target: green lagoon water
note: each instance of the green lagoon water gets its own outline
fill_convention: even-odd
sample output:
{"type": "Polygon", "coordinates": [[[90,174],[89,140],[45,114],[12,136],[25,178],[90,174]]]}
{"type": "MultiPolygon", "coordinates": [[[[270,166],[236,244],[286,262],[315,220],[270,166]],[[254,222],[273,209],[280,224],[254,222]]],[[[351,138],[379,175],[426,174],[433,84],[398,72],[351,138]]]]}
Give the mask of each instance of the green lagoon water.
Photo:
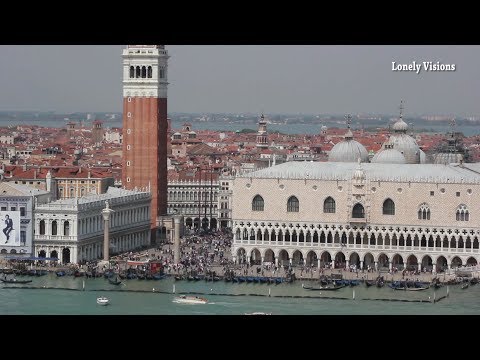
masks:
{"type": "MultiPolygon", "coordinates": [[[[302,282],[297,280],[294,284],[271,285],[251,283],[234,284],[221,281],[215,283],[202,281],[194,282],[176,281],[172,278],[157,281],[151,280],[125,280],[125,285],[113,286],[104,278],[93,279],[68,277],[57,278],[55,274],[32,278],[32,283],[21,285],[4,284],[0,291],[0,315],[240,315],[251,312],[265,312],[277,315],[437,315],[480,314],[480,285],[471,286],[463,290],[458,286],[449,286],[449,297],[436,303],[426,302],[405,302],[397,300],[424,300],[433,299],[433,289],[415,292],[394,290],[387,288],[366,287],[362,284],[356,287],[347,287],[334,292],[309,291],[302,288],[302,282]],[[210,303],[193,305],[174,303],[173,285],[177,293],[192,293],[207,298],[210,303]],[[102,295],[110,298],[110,303],[107,307],[96,304],[96,298],[102,295]],[[383,301],[370,299],[392,299],[398,301],[383,301]],[[330,299],[326,297],[334,297],[342,299],[330,299]],[[270,290],[271,297],[266,296],[270,290]],[[352,298],[355,289],[355,299],[352,298]],[[85,281],[85,290],[82,289],[85,281]]],[[[446,286],[436,291],[436,298],[446,295],[446,286]]],[[[313,283],[303,282],[307,285],[318,285],[313,283]]]]}

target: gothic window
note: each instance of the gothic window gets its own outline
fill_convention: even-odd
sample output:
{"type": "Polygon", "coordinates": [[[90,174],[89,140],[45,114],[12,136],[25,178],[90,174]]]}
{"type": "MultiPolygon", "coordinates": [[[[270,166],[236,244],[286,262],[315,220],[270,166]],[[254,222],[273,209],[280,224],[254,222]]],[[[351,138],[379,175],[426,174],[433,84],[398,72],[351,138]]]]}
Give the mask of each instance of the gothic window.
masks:
{"type": "Polygon", "coordinates": [[[70,232],[69,221],[65,221],[64,224],[64,236],[69,236],[70,234],[70,232]]]}
{"type": "Polygon", "coordinates": [[[331,197],[327,197],[324,202],[324,204],[323,209],[324,213],[335,213],[336,211],[336,205],[335,200],[331,197]]]}
{"type": "Polygon", "coordinates": [[[352,213],[352,218],[364,218],[365,216],[364,208],[361,204],[357,203],[353,208],[352,213]]]}
{"type": "MultiPolygon", "coordinates": [[[[252,203],[252,211],[264,211],[264,200],[260,195],[256,195],[253,200],[252,203]]],[[[223,206],[223,203],[222,204],[223,206]]]]}
{"type": "Polygon", "coordinates": [[[418,219],[421,220],[430,220],[430,210],[428,204],[424,203],[422,203],[419,208],[418,211],[418,219]]]}
{"type": "Polygon", "coordinates": [[[130,78],[134,78],[135,74],[135,71],[134,66],[130,66],[130,71],[129,76],[130,78]]]}
{"type": "Polygon", "coordinates": [[[137,66],[136,69],[136,78],[140,78],[141,74],[141,71],[140,66],[137,66]]]}
{"type": "Polygon", "coordinates": [[[148,78],[152,78],[152,67],[150,66],[148,66],[148,78]]]}
{"type": "Polygon", "coordinates": [[[469,221],[469,212],[467,207],[463,204],[462,204],[458,206],[456,212],[456,220],[459,221],[469,221]]]}
{"type": "Polygon", "coordinates": [[[386,199],[383,204],[383,215],[395,215],[395,203],[390,199],[386,199]]]}
{"type": "Polygon", "coordinates": [[[57,235],[57,222],[56,220],[52,222],[52,235],[57,235]]]}
{"type": "MultiPolygon", "coordinates": [[[[160,69],[159,71],[160,75],[160,79],[161,78],[163,79],[165,76],[165,71],[164,69],[160,69]]],[[[187,131],[189,131],[188,129],[187,131]]]]}
{"type": "Polygon", "coordinates": [[[299,212],[299,202],[297,198],[298,197],[292,196],[288,199],[287,204],[287,212],[299,212]]]}
{"type": "Polygon", "coordinates": [[[40,235],[45,235],[45,221],[43,220],[41,220],[39,225],[40,229],[40,235]]]}
{"type": "Polygon", "coordinates": [[[141,76],[142,78],[146,78],[146,67],[144,66],[142,67],[141,76]]]}

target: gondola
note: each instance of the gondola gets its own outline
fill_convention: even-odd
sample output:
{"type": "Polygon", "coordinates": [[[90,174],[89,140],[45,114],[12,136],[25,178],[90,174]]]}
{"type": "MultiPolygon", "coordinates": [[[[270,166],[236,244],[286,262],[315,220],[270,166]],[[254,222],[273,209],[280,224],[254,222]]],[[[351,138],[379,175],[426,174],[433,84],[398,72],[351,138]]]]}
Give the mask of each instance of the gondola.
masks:
{"type": "Polygon", "coordinates": [[[32,280],[18,280],[14,278],[12,279],[0,279],[1,281],[5,283],[16,284],[24,284],[32,282],[32,280]]]}
{"type": "Polygon", "coordinates": [[[375,281],[371,280],[365,280],[365,283],[366,287],[370,287],[375,285],[376,283],[375,281]]]}
{"type": "Polygon", "coordinates": [[[465,289],[469,287],[469,283],[467,282],[463,284],[462,283],[461,289],[465,289]]]}
{"type": "Polygon", "coordinates": [[[117,277],[114,278],[116,279],[108,278],[108,282],[113,285],[118,285],[122,284],[122,281],[117,279],[119,278],[117,277]]]}
{"type": "Polygon", "coordinates": [[[323,291],[331,291],[340,289],[346,287],[346,285],[341,285],[329,287],[330,286],[322,287],[316,287],[306,286],[303,284],[302,283],[302,288],[306,290],[323,291]]]}

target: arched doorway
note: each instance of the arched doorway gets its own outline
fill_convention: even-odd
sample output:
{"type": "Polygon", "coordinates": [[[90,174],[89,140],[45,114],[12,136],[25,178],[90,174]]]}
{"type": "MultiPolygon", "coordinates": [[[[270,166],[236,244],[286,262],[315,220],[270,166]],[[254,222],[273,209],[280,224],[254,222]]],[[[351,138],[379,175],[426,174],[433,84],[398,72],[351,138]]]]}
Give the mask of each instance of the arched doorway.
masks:
{"type": "Polygon", "coordinates": [[[477,260],[475,258],[471,257],[470,256],[467,260],[466,265],[469,266],[476,266],[477,264],[477,260]]]}
{"type": "Polygon", "coordinates": [[[367,253],[364,257],[364,261],[363,265],[364,269],[366,269],[375,270],[374,259],[373,255],[371,253],[367,253]]]}
{"type": "Polygon", "coordinates": [[[195,218],[194,221],[194,229],[197,230],[200,228],[200,220],[199,218],[195,218]]]}
{"type": "Polygon", "coordinates": [[[421,264],[422,270],[422,271],[426,271],[429,272],[433,270],[433,263],[432,259],[429,255],[425,255],[422,260],[422,266],[421,264]]]}
{"type": "Polygon", "coordinates": [[[320,259],[320,264],[321,268],[330,268],[332,264],[330,263],[332,262],[331,255],[326,251],[322,253],[320,259]]]}
{"type": "Polygon", "coordinates": [[[360,268],[360,259],[359,255],[355,252],[354,252],[350,254],[349,265],[353,270],[353,268],[358,269],[360,268]]]}
{"type": "Polygon", "coordinates": [[[397,269],[398,270],[403,270],[404,268],[404,262],[402,256],[398,254],[396,254],[392,259],[392,267],[397,269]]]}
{"type": "Polygon", "coordinates": [[[70,249],[68,248],[64,248],[62,251],[63,263],[66,264],[70,263],[70,249]]]}
{"type": "Polygon", "coordinates": [[[387,255],[383,253],[381,253],[378,258],[378,270],[389,270],[389,259],[387,255]]]}
{"type": "Polygon", "coordinates": [[[289,256],[287,251],[283,249],[279,252],[279,266],[285,266],[289,265],[289,256]]]}
{"type": "Polygon", "coordinates": [[[270,262],[272,265],[275,264],[275,256],[274,252],[270,249],[268,249],[265,251],[264,260],[266,262],[270,262]]]}
{"type": "Polygon", "coordinates": [[[207,218],[203,218],[202,221],[202,229],[205,230],[208,228],[208,224],[209,222],[207,218]]]}
{"type": "Polygon", "coordinates": [[[210,225],[210,229],[213,230],[217,229],[217,219],[213,218],[212,217],[210,225]]]}
{"type": "Polygon", "coordinates": [[[54,250],[50,253],[50,257],[53,258],[59,259],[58,258],[58,252],[55,250],[54,250]]]}
{"type": "Polygon", "coordinates": [[[0,252],[0,254],[6,254],[9,252],[5,249],[2,249],[0,252]]]}
{"type": "Polygon", "coordinates": [[[38,254],[38,257],[44,258],[46,257],[46,253],[45,250],[41,250],[38,254]]]}
{"type": "Polygon", "coordinates": [[[14,249],[13,249],[9,252],[12,254],[16,254],[18,252],[14,249]]]}
{"type": "Polygon", "coordinates": [[[462,260],[457,256],[456,256],[452,259],[451,266],[452,269],[457,268],[461,266],[462,266],[462,260]]]}
{"type": "Polygon", "coordinates": [[[292,266],[303,266],[304,264],[303,254],[298,250],[297,250],[293,253],[292,260],[292,266]]]}
{"type": "Polygon", "coordinates": [[[406,270],[413,271],[419,270],[418,269],[418,261],[416,256],[414,255],[410,255],[407,259],[407,263],[406,270]]]}
{"type": "Polygon", "coordinates": [[[335,268],[339,268],[341,269],[345,268],[346,261],[345,256],[342,252],[340,252],[335,255],[335,268]]]}
{"type": "Polygon", "coordinates": [[[193,225],[193,221],[192,218],[188,217],[189,218],[186,218],[185,224],[188,229],[191,229],[193,225]]]}
{"type": "Polygon", "coordinates": [[[436,265],[436,272],[439,273],[446,271],[448,268],[447,261],[445,257],[444,256],[440,256],[437,258],[436,265]]]}
{"type": "Polygon", "coordinates": [[[251,251],[250,260],[250,265],[261,265],[261,255],[259,250],[258,249],[254,249],[251,251]]]}
{"type": "Polygon", "coordinates": [[[313,251],[309,251],[307,254],[306,260],[306,264],[307,266],[316,267],[318,263],[317,256],[317,254],[313,251]]]}
{"type": "Polygon", "coordinates": [[[242,264],[246,262],[246,252],[244,248],[239,248],[237,251],[237,262],[240,264],[242,264]]]}

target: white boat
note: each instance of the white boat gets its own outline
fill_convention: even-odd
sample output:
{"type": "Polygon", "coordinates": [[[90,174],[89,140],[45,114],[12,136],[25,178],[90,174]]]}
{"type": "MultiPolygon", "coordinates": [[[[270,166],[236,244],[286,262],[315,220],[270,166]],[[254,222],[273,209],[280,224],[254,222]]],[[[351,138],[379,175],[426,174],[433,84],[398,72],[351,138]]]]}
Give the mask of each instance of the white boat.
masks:
{"type": "Polygon", "coordinates": [[[250,313],[244,313],[244,315],[272,315],[272,313],[258,312],[254,312],[250,313]]]}
{"type": "Polygon", "coordinates": [[[204,304],[208,303],[208,300],[207,299],[196,296],[188,296],[182,295],[174,298],[173,302],[177,303],[188,304],[204,304]]]}
{"type": "Polygon", "coordinates": [[[108,305],[109,303],[109,299],[105,297],[102,296],[102,297],[97,298],[97,304],[102,305],[108,305]]]}

